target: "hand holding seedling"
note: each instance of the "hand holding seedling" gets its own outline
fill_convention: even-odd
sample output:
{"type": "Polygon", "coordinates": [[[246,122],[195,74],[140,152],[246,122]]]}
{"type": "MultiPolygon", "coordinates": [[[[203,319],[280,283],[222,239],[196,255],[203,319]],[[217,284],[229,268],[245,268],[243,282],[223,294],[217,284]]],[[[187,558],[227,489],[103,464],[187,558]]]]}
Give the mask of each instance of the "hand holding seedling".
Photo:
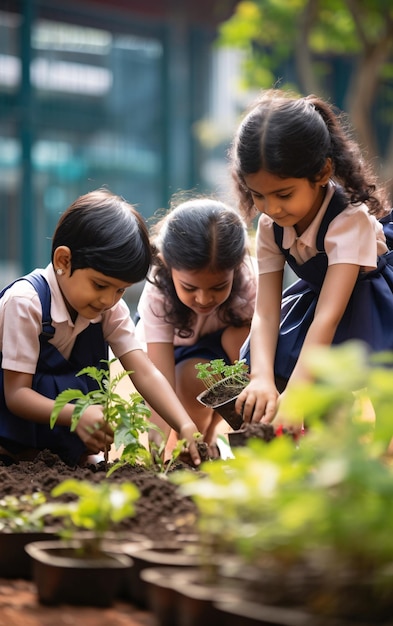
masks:
{"type": "Polygon", "coordinates": [[[89,453],[94,454],[109,451],[114,439],[114,433],[112,428],[109,423],[105,420],[104,411],[102,405],[92,405],[87,407],[81,416],[76,426],[75,431],[86,446],[89,453]]]}
{"type": "Polygon", "coordinates": [[[196,441],[200,439],[201,434],[196,431],[193,423],[187,424],[181,427],[179,434],[179,438],[184,440],[188,442],[188,450],[192,460],[195,466],[200,466],[201,461],[196,441]]]}

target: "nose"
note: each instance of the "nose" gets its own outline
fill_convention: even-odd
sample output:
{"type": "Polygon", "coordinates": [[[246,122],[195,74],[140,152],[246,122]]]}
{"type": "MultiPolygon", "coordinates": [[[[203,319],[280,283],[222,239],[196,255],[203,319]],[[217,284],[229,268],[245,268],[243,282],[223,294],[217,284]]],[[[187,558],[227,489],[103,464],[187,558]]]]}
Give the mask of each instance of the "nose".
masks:
{"type": "Polygon", "coordinates": [[[264,203],[263,212],[267,215],[272,218],[276,215],[280,213],[281,209],[280,208],[277,204],[270,202],[265,201],[264,203]]]}
{"type": "Polygon", "coordinates": [[[195,301],[202,306],[206,306],[212,302],[213,298],[210,292],[208,291],[202,290],[198,290],[196,293],[195,297],[195,301]]]}
{"type": "Polygon", "coordinates": [[[108,290],[108,291],[103,292],[100,296],[99,300],[102,305],[106,308],[111,308],[116,302],[116,293],[113,292],[108,290]]]}

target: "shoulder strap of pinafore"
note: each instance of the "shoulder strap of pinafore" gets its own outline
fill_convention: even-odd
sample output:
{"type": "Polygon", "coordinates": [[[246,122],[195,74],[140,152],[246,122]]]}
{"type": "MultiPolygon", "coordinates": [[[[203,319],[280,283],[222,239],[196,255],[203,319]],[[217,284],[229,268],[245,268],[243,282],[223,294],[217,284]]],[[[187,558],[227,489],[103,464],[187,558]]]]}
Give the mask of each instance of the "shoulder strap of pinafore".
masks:
{"type": "Polygon", "coordinates": [[[17,279],[5,287],[0,293],[0,298],[12,285],[21,280],[27,280],[34,288],[37,292],[40,299],[42,310],[42,326],[41,337],[47,340],[52,339],[56,331],[52,325],[52,321],[50,312],[51,304],[51,294],[49,285],[42,273],[38,270],[35,270],[30,273],[17,279]]]}
{"type": "MultiPolygon", "coordinates": [[[[330,222],[340,213],[345,209],[348,204],[348,201],[340,188],[338,187],[329,203],[321,222],[317,235],[316,241],[316,245],[318,252],[325,252],[324,243],[324,239],[330,222]]],[[[286,257],[290,256],[288,249],[283,248],[282,241],[283,243],[283,235],[284,229],[274,222],[273,226],[275,242],[286,257]]]]}
{"type": "Polygon", "coordinates": [[[388,214],[379,220],[382,224],[386,240],[387,245],[389,250],[393,250],[393,208],[388,214]]]}

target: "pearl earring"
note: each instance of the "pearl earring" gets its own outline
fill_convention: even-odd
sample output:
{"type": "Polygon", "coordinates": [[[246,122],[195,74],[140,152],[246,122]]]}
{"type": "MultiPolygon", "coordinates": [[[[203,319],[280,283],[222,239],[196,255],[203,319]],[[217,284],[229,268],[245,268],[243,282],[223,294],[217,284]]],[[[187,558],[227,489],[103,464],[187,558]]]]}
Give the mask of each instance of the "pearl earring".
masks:
{"type": "Polygon", "coordinates": [[[64,273],[63,269],[59,268],[56,270],[56,274],[60,276],[64,274],[64,273]]]}

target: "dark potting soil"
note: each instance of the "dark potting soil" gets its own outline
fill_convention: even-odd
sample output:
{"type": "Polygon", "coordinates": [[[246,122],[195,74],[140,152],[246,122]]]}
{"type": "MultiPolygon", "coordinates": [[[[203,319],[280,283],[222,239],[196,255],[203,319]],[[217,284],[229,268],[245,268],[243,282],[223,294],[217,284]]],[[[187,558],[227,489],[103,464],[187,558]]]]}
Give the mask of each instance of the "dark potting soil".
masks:
{"type": "Polygon", "coordinates": [[[275,438],[276,436],[274,428],[271,424],[261,423],[243,423],[240,431],[244,440],[247,440],[251,438],[257,438],[262,440],[268,442],[275,438]]]}
{"type": "MultiPolygon", "coordinates": [[[[124,465],[107,477],[104,462],[95,465],[91,464],[84,467],[77,466],[72,468],[63,463],[57,456],[45,449],[32,461],[21,461],[8,466],[0,461],[0,498],[9,495],[19,496],[39,491],[43,492],[48,501],[53,500],[51,490],[61,482],[69,478],[89,481],[96,483],[107,480],[113,483],[131,481],[137,486],[141,495],[136,504],[136,517],[127,519],[116,525],[116,530],[130,540],[134,534],[143,535],[150,539],[162,541],[175,539],[177,535],[195,534],[196,508],[193,502],[179,493],[178,487],[165,478],[140,466],[124,465]]],[[[189,465],[179,463],[176,468],[197,471],[189,465]]]]}
{"type": "MultiPolygon", "coordinates": [[[[140,467],[125,466],[117,470],[107,479],[104,463],[82,467],[69,468],[55,455],[48,451],[43,451],[32,461],[22,461],[8,466],[0,461],[0,498],[9,494],[17,496],[42,490],[48,500],[52,500],[50,493],[53,488],[65,479],[72,478],[91,481],[95,483],[105,480],[113,482],[131,481],[139,488],[141,495],[136,505],[136,516],[128,520],[125,520],[116,526],[117,537],[132,541],[138,536],[142,536],[161,542],[177,540],[195,533],[196,523],[196,508],[191,500],[181,495],[177,486],[153,472],[140,467]]],[[[109,626],[156,626],[156,622],[151,612],[139,609],[128,602],[119,600],[111,608],[65,606],[61,605],[48,607],[39,603],[34,582],[27,580],[0,579],[0,626],[109,626]]],[[[194,470],[188,465],[178,463],[176,468],[194,470]]],[[[56,531],[56,525],[51,526],[56,531]]]]}
{"type": "Polygon", "coordinates": [[[241,392],[244,387],[244,384],[230,384],[222,382],[216,384],[211,388],[206,391],[203,396],[203,403],[211,407],[220,405],[236,397],[241,392]]]}

